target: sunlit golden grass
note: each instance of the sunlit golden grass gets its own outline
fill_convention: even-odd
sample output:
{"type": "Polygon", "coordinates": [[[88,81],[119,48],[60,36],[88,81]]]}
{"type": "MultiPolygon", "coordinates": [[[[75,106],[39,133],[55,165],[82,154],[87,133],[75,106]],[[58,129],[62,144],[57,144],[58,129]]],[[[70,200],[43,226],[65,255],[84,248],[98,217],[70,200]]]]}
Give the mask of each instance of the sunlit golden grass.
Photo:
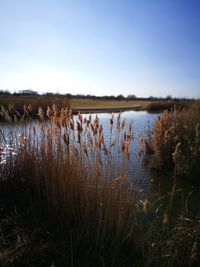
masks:
{"type": "MultiPolygon", "coordinates": [[[[116,118],[112,114],[109,121],[111,131],[118,131],[115,142],[105,142],[103,130],[98,116],[85,118],[79,112],[76,121],[70,108],[60,109],[54,105],[46,110],[39,108],[38,113],[40,124],[21,124],[17,134],[13,133],[8,136],[0,135],[1,143],[6,142],[13,146],[17,138],[18,149],[17,156],[10,153],[5,164],[1,165],[0,194],[5,196],[1,203],[6,200],[10,208],[14,210],[15,218],[18,217],[23,205],[23,220],[34,225],[34,229],[30,236],[34,235],[35,231],[43,225],[42,232],[34,241],[39,248],[27,254],[26,249],[28,242],[23,243],[23,234],[15,221],[15,237],[11,247],[15,245],[18,249],[11,253],[7,252],[8,248],[5,229],[1,238],[2,242],[0,260],[1,266],[10,266],[9,257],[16,266],[43,266],[44,254],[40,252],[46,251],[39,241],[45,235],[50,244],[54,243],[58,245],[58,249],[51,245],[49,250],[55,252],[54,257],[45,258],[47,266],[178,266],[186,266],[197,263],[200,259],[199,249],[200,235],[198,218],[188,218],[187,213],[173,224],[169,209],[162,207],[159,199],[153,202],[149,200],[135,197],[135,187],[126,177],[126,163],[128,159],[132,132],[132,126],[125,128],[125,121],[121,121],[120,114],[116,118]],[[120,144],[121,154],[125,159],[117,176],[112,171],[115,158],[110,153],[110,148],[115,144],[120,144]],[[40,224],[35,223],[35,215],[40,224]],[[184,257],[182,257],[182,250],[184,246],[184,257]],[[27,209],[29,216],[27,221],[27,209]]],[[[3,220],[2,225],[6,224],[3,220]]]]}
{"type": "Polygon", "coordinates": [[[147,148],[149,147],[155,152],[155,156],[154,167],[161,169],[166,168],[174,168],[176,175],[184,177],[191,181],[200,182],[200,101],[195,101],[189,106],[181,111],[175,110],[171,112],[166,111],[161,114],[157,119],[151,135],[149,136],[149,140],[146,141],[147,148]]]}

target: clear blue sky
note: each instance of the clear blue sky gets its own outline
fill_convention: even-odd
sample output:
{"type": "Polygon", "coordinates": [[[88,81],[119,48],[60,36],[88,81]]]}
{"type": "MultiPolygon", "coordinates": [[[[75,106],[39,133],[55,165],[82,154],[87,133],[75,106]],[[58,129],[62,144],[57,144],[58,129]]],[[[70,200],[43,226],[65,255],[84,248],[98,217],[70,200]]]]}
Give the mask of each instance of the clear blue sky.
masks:
{"type": "Polygon", "coordinates": [[[134,94],[138,96],[164,96],[169,95],[183,97],[200,97],[200,0],[87,0],[5,0],[0,0],[0,89],[7,89],[13,91],[23,89],[32,89],[41,92],[48,92],[73,93],[103,95],[134,94]]]}

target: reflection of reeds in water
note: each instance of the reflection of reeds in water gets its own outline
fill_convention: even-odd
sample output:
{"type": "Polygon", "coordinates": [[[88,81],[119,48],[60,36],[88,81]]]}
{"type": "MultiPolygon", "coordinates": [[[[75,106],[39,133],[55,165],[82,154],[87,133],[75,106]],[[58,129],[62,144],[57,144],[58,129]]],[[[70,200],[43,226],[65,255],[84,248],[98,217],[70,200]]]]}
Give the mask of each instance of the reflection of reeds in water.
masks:
{"type": "Polygon", "coordinates": [[[12,161],[1,166],[1,184],[11,181],[16,191],[23,192],[20,196],[24,203],[29,201],[41,219],[46,220],[49,228],[56,241],[63,245],[65,251],[62,265],[71,266],[159,266],[168,266],[172,262],[174,266],[178,263],[183,265],[198,261],[198,245],[194,245],[200,241],[200,232],[196,233],[191,230],[198,230],[199,222],[194,220],[186,221],[186,217],[181,218],[175,227],[170,227],[170,219],[166,210],[162,211],[159,205],[159,201],[150,204],[149,200],[142,200],[134,198],[134,186],[128,186],[126,176],[126,165],[120,166],[122,172],[115,176],[111,169],[104,171],[106,162],[112,163],[115,158],[109,151],[117,144],[121,144],[121,149],[127,161],[129,156],[133,130],[131,125],[125,131],[125,120],[122,122],[119,115],[116,120],[113,113],[110,122],[111,132],[115,132],[115,139],[106,144],[103,129],[97,115],[93,120],[91,115],[84,119],[79,112],[76,121],[70,109],[58,109],[55,105],[46,109],[39,108],[38,113],[41,121],[38,127],[29,127],[19,141],[18,154],[12,161]],[[182,259],[180,252],[183,246],[188,248],[182,259]]]}

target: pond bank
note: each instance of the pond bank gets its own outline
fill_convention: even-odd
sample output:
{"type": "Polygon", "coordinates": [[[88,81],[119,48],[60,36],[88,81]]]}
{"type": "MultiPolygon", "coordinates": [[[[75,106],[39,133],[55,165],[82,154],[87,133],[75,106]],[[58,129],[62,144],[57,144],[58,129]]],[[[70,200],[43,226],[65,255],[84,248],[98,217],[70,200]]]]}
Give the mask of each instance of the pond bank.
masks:
{"type": "Polygon", "coordinates": [[[100,113],[115,112],[119,112],[132,110],[134,111],[138,111],[142,110],[142,106],[140,105],[137,105],[133,106],[123,106],[107,107],[78,107],[72,108],[73,113],[77,114],[80,110],[81,113],[97,113],[102,112],[100,113]]]}

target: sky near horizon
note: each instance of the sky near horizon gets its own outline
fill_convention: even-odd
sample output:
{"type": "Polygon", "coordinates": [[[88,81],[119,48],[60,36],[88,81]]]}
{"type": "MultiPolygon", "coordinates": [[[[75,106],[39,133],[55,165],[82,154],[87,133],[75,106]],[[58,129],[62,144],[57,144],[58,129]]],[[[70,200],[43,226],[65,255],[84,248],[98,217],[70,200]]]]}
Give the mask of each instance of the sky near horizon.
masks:
{"type": "Polygon", "coordinates": [[[0,89],[14,91],[29,89],[35,90],[41,93],[48,92],[54,92],[78,94],[107,95],[117,95],[121,94],[125,96],[132,94],[145,97],[152,96],[194,97],[200,99],[200,0],[55,0],[0,0],[0,89]]]}

